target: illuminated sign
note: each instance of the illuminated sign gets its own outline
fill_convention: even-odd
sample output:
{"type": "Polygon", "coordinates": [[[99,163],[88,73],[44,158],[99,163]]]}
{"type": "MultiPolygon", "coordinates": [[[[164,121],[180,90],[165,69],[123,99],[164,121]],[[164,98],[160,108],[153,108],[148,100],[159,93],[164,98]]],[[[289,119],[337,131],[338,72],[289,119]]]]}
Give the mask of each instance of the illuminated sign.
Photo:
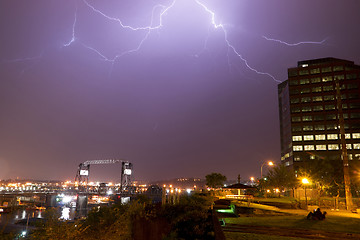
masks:
{"type": "Polygon", "coordinates": [[[88,176],[89,172],[88,170],[80,170],[80,175],[83,176],[88,176]]]}

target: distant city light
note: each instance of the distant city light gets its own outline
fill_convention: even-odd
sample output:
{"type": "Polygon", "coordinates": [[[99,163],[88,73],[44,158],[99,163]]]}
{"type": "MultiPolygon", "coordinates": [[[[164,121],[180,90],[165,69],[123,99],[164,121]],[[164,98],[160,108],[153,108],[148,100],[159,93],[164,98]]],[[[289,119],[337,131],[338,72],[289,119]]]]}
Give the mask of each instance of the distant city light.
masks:
{"type": "Polygon", "coordinates": [[[62,209],[62,213],[60,214],[62,214],[60,218],[61,219],[65,220],[69,220],[70,218],[70,208],[66,207],[62,209]]]}
{"type": "Polygon", "coordinates": [[[62,201],[64,203],[70,203],[68,202],[72,201],[73,197],[71,196],[63,196],[62,201]]]}

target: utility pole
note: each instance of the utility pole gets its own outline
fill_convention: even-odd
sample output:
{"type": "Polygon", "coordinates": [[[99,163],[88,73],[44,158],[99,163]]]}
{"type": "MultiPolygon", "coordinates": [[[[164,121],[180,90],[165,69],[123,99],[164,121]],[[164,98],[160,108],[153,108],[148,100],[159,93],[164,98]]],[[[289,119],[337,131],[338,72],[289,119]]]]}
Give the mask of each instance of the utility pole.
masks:
{"type": "Polygon", "coordinates": [[[345,193],[346,201],[346,206],[347,210],[351,210],[353,205],[350,185],[351,181],[350,182],[349,165],[346,142],[345,137],[344,120],[342,108],[341,94],[339,81],[335,76],[336,91],[337,101],[337,105],[339,120],[340,133],[341,139],[343,168],[344,176],[345,193]]]}

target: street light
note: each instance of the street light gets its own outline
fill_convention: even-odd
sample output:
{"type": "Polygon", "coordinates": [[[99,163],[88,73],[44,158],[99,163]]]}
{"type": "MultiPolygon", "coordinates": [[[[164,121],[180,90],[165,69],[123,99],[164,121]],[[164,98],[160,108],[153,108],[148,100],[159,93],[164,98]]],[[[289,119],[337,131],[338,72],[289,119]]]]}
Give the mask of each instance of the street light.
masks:
{"type": "Polygon", "coordinates": [[[304,185],[305,197],[306,205],[306,209],[308,204],[307,202],[306,187],[307,184],[309,184],[309,180],[306,178],[302,178],[302,180],[301,180],[303,185],[304,185]]]}
{"type": "Polygon", "coordinates": [[[269,162],[264,162],[261,166],[261,180],[263,177],[263,170],[262,169],[265,164],[267,164],[269,166],[274,166],[274,163],[271,161],[267,161],[269,162]]]}

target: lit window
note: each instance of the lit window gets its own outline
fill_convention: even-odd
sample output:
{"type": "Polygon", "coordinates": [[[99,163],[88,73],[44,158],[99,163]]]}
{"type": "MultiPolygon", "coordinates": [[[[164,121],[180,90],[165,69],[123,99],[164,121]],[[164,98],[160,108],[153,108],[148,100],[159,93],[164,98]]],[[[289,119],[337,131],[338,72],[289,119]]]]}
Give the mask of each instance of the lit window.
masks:
{"type": "Polygon", "coordinates": [[[301,102],[311,102],[311,98],[309,97],[305,97],[301,99],[301,102]]]}
{"type": "Polygon", "coordinates": [[[313,87],[312,90],[313,94],[315,92],[321,92],[322,90],[322,88],[320,87],[313,87]]]}
{"type": "Polygon", "coordinates": [[[326,119],[329,120],[336,120],[336,115],[334,114],[328,114],[330,115],[326,115],[326,119]]]}
{"type": "Polygon", "coordinates": [[[311,69],[310,72],[312,74],[316,74],[320,73],[320,69],[318,68],[314,68],[316,69],[311,69]]]}
{"type": "Polygon", "coordinates": [[[352,136],[353,139],[359,139],[360,137],[360,133],[353,133],[352,136]]]}
{"type": "Polygon", "coordinates": [[[300,156],[294,156],[294,161],[300,161],[301,160],[300,156]]]}
{"type": "Polygon", "coordinates": [[[315,130],[317,131],[321,131],[325,130],[325,126],[323,125],[315,125],[315,130]]]}
{"type": "Polygon", "coordinates": [[[330,91],[334,90],[333,86],[331,85],[327,86],[323,86],[323,91],[330,91]]]}
{"type": "MultiPolygon", "coordinates": [[[[326,140],[326,139],[325,135],[315,135],[315,139],[318,140],[326,140]]],[[[319,146],[320,146],[320,145],[319,144],[319,146]]]]}
{"type": "Polygon", "coordinates": [[[322,101],[322,96],[315,96],[311,99],[315,102],[322,101]]]}
{"type": "Polygon", "coordinates": [[[326,145],[316,145],[316,150],[326,150],[326,145]]]}
{"type": "Polygon", "coordinates": [[[300,84],[309,84],[310,83],[309,79],[300,79],[300,84]]]}
{"type": "Polygon", "coordinates": [[[333,130],[337,129],[337,125],[335,124],[327,124],[326,126],[327,130],[333,130]]]}
{"type": "Polygon", "coordinates": [[[326,67],[321,69],[323,73],[330,72],[331,72],[331,67],[326,67]]]}
{"type": "Polygon", "coordinates": [[[322,111],[323,110],[323,106],[321,105],[317,105],[319,106],[314,106],[313,109],[315,111],[322,111]]]}
{"type": "Polygon", "coordinates": [[[311,111],[311,107],[305,106],[303,107],[302,108],[302,112],[307,112],[311,111]]]}
{"type": "Polygon", "coordinates": [[[335,106],[333,105],[325,105],[325,110],[334,110],[335,108],[335,106]]]}
{"type": "MultiPolygon", "coordinates": [[[[311,78],[311,83],[317,83],[321,82],[321,79],[318,77],[314,78],[311,78]]],[[[321,92],[321,87],[320,90],[321,92]]]]}
{"type": "Polygon", "coordinates": [[[327,137],[328,140],[333,140],[338,139],[338,135],[336,134],[328,134],[327,137]]]}
{"type": "Polygon", "coordinates": [[[304,146],[304,150],[305,150],[309,151],[314,150],[314,145],[306,145],[304,146]]]}
{"type": "Polygon", "coordinates": [[[309,141],[314,140],[314,136],[312,135],[304,135],[304,141],[309,141]]]}
{"type": "Polygon", "coordinates": [[[327,77],[323,77],[322,80],[324,82],[332,81],[332,76],[325,76],[327,77]]]}
{"type": "Polygon", "coordinates": [[[303,127],[303,131],[312,131],[313,130],[313,126],[308,125],[303,127]]]}
{"type": "Polygon", "coordinates": [[[348,149],[352,149],[352,145],[350,144],[346,144],[346,148],[348,149]]]}
{"type": "Polygon", "coordinates": [[[334,66],[333,69],[333,71],[340,71],[344,70],[344,67],[342,66],[334,66]]]}
{"type": "Polygon", "coordinates": [[[304,121],[312,121],[312,116],[303,116],[302,119],[304,121]]]}
{"type": "Polygon", "coordinates": [[[291,108],[291,112],[294,113],[300,112],[300,108],[298,107],[293,107],[295,108],[291,108]]]}
{"type": "Polygon", "coordinates": [[[301,88],[301,93],[310,93],[310,88],[303,88],[302,90],[301,88]]]}
{"type": "Polygon", "coordinates": [[[325,96],[324,97],[324,101],[326,101],[335,100],[335,99],[334,95],[327,95],[325,96]]]}
{"type": "Polygon", "coordinates": [[[328,146],[328,150],[339,150],[339,145],[337,144],[329,144],[328,146]]]}
{"type": "Polygon", "coordinates": [[[303,150],[303,146],[293,146],[293,151],[302,151],[303,150]]]}
{"type": "Polygon", "coordinates": [[[345,139],[351,139],[351,134],[345,134],[345,139]]]}
{"type": "Polygon", "coordinates": [[[307,70],[301,70],[300,72],[299,70],[299,75],[308,75],[309,73],[309,71],[307,70]]]}
{"type": "Polygon", "coordinates": [[[339,80],[344,80],[344,75],[338,75],[334,76],[335,81],[336,79],[339,80]]]}
{"type": "Polygon", "coordinates": [[[292,137],[293,141],[302,141],[302,136],[294,136],[292,137]]]}
{"type": "Polygon", "coordinates": [[[301,117],[292,117],[292,122],[300,122],[301,121],[301,117]]]}

